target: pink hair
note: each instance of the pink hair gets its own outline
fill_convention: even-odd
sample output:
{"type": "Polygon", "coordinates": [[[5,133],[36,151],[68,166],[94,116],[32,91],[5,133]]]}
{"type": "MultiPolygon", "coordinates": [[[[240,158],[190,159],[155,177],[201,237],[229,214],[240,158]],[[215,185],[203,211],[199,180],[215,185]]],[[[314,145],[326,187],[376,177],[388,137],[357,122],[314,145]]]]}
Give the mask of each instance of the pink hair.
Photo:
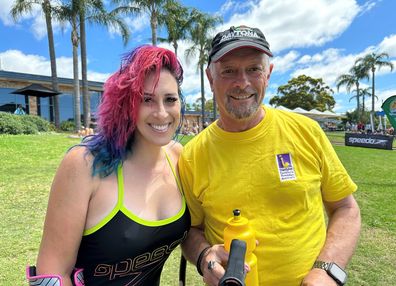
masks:
{"type": "Polygon", "coordinates": [[[154,71],[156,75],[156,82],[158,82],[160,71],[164,68],[168,69],[175,77],[180,88],[183,76],[183,70],[175,55],[172,51],[163,48],[152,46],[140,46],[129,53],[123,58],[122,65],[119,71],[110,76],[104,86],[104,91],[98,113],[99,120],[98,121],[99,132],[103,135],[107,142],[113,145],[112,151],[124,153],[129,139],[131,138],[136,127],[136,123],[140,104],[142,100],[144,81],[148,73],[154,71]]]}

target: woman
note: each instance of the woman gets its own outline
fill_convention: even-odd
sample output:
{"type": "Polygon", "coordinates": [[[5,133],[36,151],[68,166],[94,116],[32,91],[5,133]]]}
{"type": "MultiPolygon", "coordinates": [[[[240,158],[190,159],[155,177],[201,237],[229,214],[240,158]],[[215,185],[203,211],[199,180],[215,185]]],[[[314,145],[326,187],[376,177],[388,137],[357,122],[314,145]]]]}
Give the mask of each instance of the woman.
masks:
{"type": "Polygon", "coordinates": [[[173,249],[184,240],[190,225],[190,217],[174,170],[182,148],[180,144],[171,140],[181,124],[182,97],[180,91],[183,71],[174,53],[162,48],[142,45],[125,57],[121,69],[110,77],[105,84],[104,93],[99,110],[98,133],[84,139],[82,144],[73,148],[67,153],[58,170],[51,189],[43,236],[37,261],[37,276],[47,277],[62,280],[64,285],[73,285],[70,277],[74,268],[82,268],[86,285],[159,285],[161,271],[165,261],[173,249]]]}

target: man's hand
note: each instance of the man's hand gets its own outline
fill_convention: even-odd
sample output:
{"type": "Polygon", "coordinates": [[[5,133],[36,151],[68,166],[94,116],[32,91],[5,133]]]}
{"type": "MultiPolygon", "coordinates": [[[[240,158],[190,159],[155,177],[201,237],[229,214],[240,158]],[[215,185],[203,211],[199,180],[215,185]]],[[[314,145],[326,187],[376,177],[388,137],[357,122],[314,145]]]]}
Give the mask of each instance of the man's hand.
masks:
{"type": "Polygon", "coordinates": [[[227,263],[229,254],[225,250],[223,245],[218,244],[212,246],[205,254],[203,258],[200,266],[203,274],[203,280],[207,285],[212,286],[216,286],[219,284],[219,280],[223,277],[225,273],[225,269],[224,267],[227,263]],[[208,267],[210,262],[212,267],[208,267]]]}
{"type": "Polygon", "coordinates": [[[301,286],[337,286],[337,283],[327,274],[325,270],[317,268],[313,268],[304,279],[302,282],[301,286]]]}

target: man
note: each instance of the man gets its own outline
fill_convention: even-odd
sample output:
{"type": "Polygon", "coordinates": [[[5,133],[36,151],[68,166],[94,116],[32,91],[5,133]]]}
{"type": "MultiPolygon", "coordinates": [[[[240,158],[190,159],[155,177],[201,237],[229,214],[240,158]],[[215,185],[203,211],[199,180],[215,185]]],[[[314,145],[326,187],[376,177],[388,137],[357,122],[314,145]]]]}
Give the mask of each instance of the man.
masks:
{"type": "Polygon", "coordinates": [[[348,175],[327,138],[317,123],[302,115],[272,109],[262,105],[263,100],[273,67],[268,61],[272,54],[267,41],[259,29],[241,26],[231,28],[214,36],[209,57],[209,63],[206,73],[219,108],[219,119],[206,128],[186,145],[179,161],[179,170],[183,187],[192,217],[192,228],[183,246],[184,255],[192,263],[199,261],[197,267],[207,285],[216,285],[223,275],[228,256],[223,247],[223,230],[234,209],[240,209],[255,230],[258,243],[255,252],[258,259],[259,285],[282,286],[316,285],[325,286],[343,285],[346,278],[345,268],[355,250],[360,230],[360,210],[352,194],[357,188],[348,175]],[[329,217],[327,232],[323,204],[329,217]]]}

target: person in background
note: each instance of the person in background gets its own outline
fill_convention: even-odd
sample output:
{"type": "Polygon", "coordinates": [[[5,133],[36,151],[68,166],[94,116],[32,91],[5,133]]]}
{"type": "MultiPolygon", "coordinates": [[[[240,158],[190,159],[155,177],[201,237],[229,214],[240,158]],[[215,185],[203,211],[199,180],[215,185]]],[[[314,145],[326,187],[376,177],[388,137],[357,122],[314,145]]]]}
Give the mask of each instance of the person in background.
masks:
{"type": "Polygon", "coordinates": [[[262,104],[273,67],[269,60],[272,55],[266,38],[259,29],[241,26],[231,28],[217,34],[213,39],[206,73],[219,109],[219,118],[186,144],[179,160],[179,172],[191,215],[192,227],[182,247],[184,255],[190,262],[194,263],[208,285],[218,285],[219,280],[224,274],[228,256],[223,246],[223,231],[234,209],[239,209],[255,231],[258,244],[255,251],[258,261],[259,285],[284,286],[329,286],[344,285],[346,278],[346,267],[354,251],[359,237],[361,221],[359,208],[353,196],[357,186],[351,179],[319,124],[305,116],[270,108],[262,104]],[[327,212],[328,222],[327,226],[323,206],[327,212]]]}
{"type": "Polygon", "coordinates": [[[190,217],[175,170],[182,147],[172,139],[181,125],[183,102],[180,86],[183,78],[183,70],[174,53],[166,49],[150,46],[141,46],[126,55],[119,71],[115,72],[105,83],[103,97],[98,111],[99,119],[97,133],[84,139],[82,143],[70,149],[59,166],[51,188],[43,235],[37,260],[36,275],[32,274],[30,281],[38,277],[54,278],[64,286],[72,285],[71,276],[73,269],[83,269],[85,285],[105,286],[144,285],[159,285],[162,268],[171,251],[184,240],[190,227],[190,217]]]}
{"type": "Polygon", "coordinates": [[[14,112],[15,115],[24,115],[26,114],[22,106],[22,105],[19,104],[14,112]]]}

